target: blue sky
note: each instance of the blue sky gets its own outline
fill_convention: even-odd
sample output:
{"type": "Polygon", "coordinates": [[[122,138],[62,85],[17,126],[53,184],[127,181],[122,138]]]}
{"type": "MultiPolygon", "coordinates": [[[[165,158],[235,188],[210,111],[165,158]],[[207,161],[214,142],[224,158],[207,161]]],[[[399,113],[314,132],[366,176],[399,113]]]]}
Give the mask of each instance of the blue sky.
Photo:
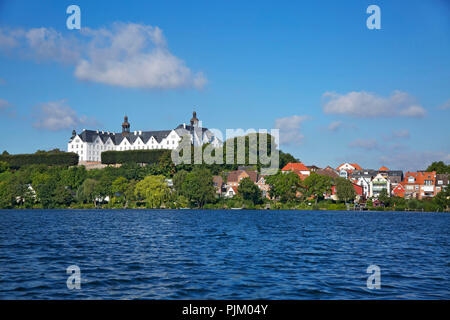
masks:
{"type": "Polygon", "coordinates": [[[189,120],[194,108],[205,126],[222,130],[229,128],[280,128],[281,149],[291,153],[307,164],[336,166],[345,161],[356,162],[369,169],[385,165],[393,169],[423,169],[434,160],[450,161],[449,125],[450,113],[450,5],[445,1],[120,1],[40,1],[0,0],[0,115],[2,119],[0,149],[13,153],[33,152],[38,149],[65,148],[72,130],[85,128],[119,131],[124,113],[128,114],[133,130],[169,129],[189,120]],[[76,3],[81,9],[81,31],[66,29],[66,7],[76,3]],[[366,8],[373,3],[381,8],[381,30],[368,30],[366,8]]]}

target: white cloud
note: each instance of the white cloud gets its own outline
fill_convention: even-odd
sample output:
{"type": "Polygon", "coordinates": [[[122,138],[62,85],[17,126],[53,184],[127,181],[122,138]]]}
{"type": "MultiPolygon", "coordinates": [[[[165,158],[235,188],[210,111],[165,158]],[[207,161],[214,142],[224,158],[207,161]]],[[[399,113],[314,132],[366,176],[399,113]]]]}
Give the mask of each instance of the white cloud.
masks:
{"type": "Polygon", "coordinates": [[[68,129],[74,129],[82,125],[95,125],[96,121],[85,116],[78,116],[72,108],[66,104],[65,100],[60,100],[41,104],[36,108],[34,116],[35,120],[33,124],[35,128],[53,131],[68,129]]]}
{"type": "Polygon", "coordinates": [[[449,110],[450,108],[450,99],[447,100],[447,101],[442,104],[439,108],[439,109],[444,110],[449,110]]]}
{"type": "Polygon", "coordinates": [[[329,124],[328,129],[329,130],[334,132],[339,130],[342,126],[342,122],[340,121],[334,121],[329,124]]]}
{"type": "Polygon", "coordinates": [[[275,129],[279,129],[280,139],[280,144],[284,144],[286,145],[291,144],[298,145],[303,142],[304,135],[300,133],[301,125],[304,121],[308,119],[308,116],[302,116],[294,115],[294,116],[282,118],[275,119],[275,129]]]}
{"type": "Polygon", "coordinates": [[[131,23],[115,23],[108,28],[95,29],[85,28],[76,33],[76,38],[73,33],[67,36],[50,28],[38,28],[26,30],[16,29],[10,30],[0,29],[0,48],[9,51],[26,52],[26,58],[42,59],[75,64],[74,74],[78,79],[116,86],[138,88],[163,89],[171,89],[187,87],[202,88],[207,82],[206,77],[200,72],[195,73],[185,65],[184,61],[174,55],[169,50],[161,28],[131,23]]]}
{"type": "Polygon", "coordinates": [[[378,142],[374,139],[356,139],[349,143],[349,147],[354,148],[358,148],[367,150],[371,150],[376,149],[379,147],[378,142]]]}
{"type": "Polygon", "coordinates": [[[346,115],[363,118],[378,117],[423,117],[426,113],[424,108],[416,102],[416,99],[407,93],[399,91],[395,91],[387,98],[376,95],[365,91],[359,92],[350,92],[344,95],[333,92],[326,92],[322,95],[324,100],[323,107],[323,111],[328,114],[337,114],[346,115]]]}

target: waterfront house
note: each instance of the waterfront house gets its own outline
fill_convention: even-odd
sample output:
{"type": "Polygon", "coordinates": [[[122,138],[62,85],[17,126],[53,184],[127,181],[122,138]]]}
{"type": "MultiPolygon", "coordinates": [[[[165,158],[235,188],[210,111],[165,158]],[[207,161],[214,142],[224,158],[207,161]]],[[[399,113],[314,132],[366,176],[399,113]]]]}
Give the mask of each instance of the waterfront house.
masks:
{"type": "Polygon", "coordinates": [[[329,166],[325,167],[327,168],[321,169],[315,172],[319,175],[328,176],[333,179],[339,177],[339,175],[336,171],[336,170],[329,166]]]}
{"type": "MultiPolygon", "coordinates": [[[[359,202],[363,197],[363,188],[355,183],[351,182],[356,194],[355,201],[355,202],[359,202]]],[[[331,188],[331,195],[329,198],[335,201],[338,201],[339,199],[337,195],[336,188],[336,187],[334,184],[331,188]]]]}
{"type": "Polygon", "coordinates": [[[386,190],[387,194],[390,195],[390,183],[388,179],[381,174],[377,174],[370,182],[370,191],[369,196],[371,197],[378,198],[381,193],[383,189],[386,190]]]}
{"type": "Polygon", "coordinates": [[[420,172],[406,172],[405,177],[402,184],[404,185],[405,191],[405,197],[410,198],[416,198],[420,200],[425,198],[429,198],[433,197],[437,194],[436,189],[436,171],[428,172],[418,171],[420,172]]]}
{"type": "Polygon", "coordinates": [[[302,163],[301,162],[299,163],[289,163],[282,168],[281,171],[284,173],[293,172],[297,174],[300,178],[302,180],[303,180],[310,175],[310,169],[302,163]]]}
{"type": "Polygon", "coordinates": [[[400,197],[404,198],[405,196],[405,189],[403,185],[403,184],[399,183],[401,184],[399,184],[393,188],[392,193],[393,196],[400,197]]]}
{"type": "Polygon", "coordinates": [[[448,187],[450,183],[450,174],[436,174],[436,193],[443,191],[445,191],[448,187]]]}
{"type": "Polygon", "coordinates": [[[258,179],[258,175],[257,171],[251,170],[235,170],[227,173],[227,186],[233,186],[237,187],[242,179],[247,177],[256,184],[258,179]]]}

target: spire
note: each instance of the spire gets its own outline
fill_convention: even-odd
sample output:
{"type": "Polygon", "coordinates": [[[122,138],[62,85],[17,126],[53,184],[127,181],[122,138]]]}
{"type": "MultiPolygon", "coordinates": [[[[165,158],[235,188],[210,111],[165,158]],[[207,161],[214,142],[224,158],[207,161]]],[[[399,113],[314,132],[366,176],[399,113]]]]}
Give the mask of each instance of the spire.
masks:
{"type": "Polygon", "coordinates": [[[199,119],[198,119],[195,111],[193,111],[193,116],[190,121],[191,122],[191,126],[198,126],[198,123],[199,119]]]}
{"type": "Polygon", "coordinates": [[[125,136],[129,134],[130,132],[130,122],[129,124],[127,115],[125,115],[124,120],[124,122],[122,124],[122,136],[125,136]]]}

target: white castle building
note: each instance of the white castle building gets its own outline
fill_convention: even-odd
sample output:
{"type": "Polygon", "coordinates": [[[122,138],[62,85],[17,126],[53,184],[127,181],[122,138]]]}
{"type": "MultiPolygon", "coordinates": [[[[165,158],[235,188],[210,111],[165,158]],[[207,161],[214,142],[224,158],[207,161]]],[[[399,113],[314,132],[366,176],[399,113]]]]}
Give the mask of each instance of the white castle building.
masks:
{"type": "Polygon", "coordinates": [[[189,126],[184,123],[171,130],[149,131],[130,131],[130,124],[126,115],[122,126],[122,132],[118,133],[98,130],[88,130],[84,129],[78,135],[74,129],[72,135],[68,143],[68,152],[73,152],[79,154],[79,161],[88,162],[101,162],[101,153],[105,151],[120,151],[145,149],[149,150],[154,149],[176,149],[183,136],[189,135],[194,146],[200,146],[204,144],[209,143],[216,147],[223,144],[209,129],[202,127],[202,124],[196,116],[195,110],[189,126]]]}

